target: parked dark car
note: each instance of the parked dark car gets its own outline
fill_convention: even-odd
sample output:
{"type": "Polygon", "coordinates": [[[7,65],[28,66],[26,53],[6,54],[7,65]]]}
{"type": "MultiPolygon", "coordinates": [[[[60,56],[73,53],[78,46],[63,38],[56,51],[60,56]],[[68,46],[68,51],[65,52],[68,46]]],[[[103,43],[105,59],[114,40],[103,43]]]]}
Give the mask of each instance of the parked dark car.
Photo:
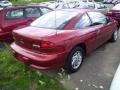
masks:
{"type": "Polygon", "coordinates": [[[106,16],[99,12],[94,11],[90,11],[82,9],[81,10],[77,9],[67,9],[63,10],[60,10],[51,12],[45,15],[44,15],[36,20],[29,26],[25,28],[13,31],[13,34],[15,42],[11,45],[11,47],[13,51],[14,56],[19,60],[23,62],[29,66],[32,67],[39,69],[48,69],[52,68],[63,67],[69,72],[76,72],[80,67],[84,56],[90,53],[95,49],[107,41],[110,40],[114,42],[117,40],[118,36],[118,24],[114,19],[110,19],[106,16]]]}
{"type": "Polygon", "coordinates": [[[120,4],[118,4],[111,9],[113,10],[110,10],[107,14],[107,16],[111,17],[118,21],[118,22],[120,26],[120,4]]]}
{"type": "Polygon", "coordinates": [[[53,10],[47,7],[36,5],[17,5],[15,6],[9,6],[2,9],[0,9],[0,23],[1,21],[0,26],[0,40],[12,39],[12,30],[16,29],[17,28],[21,28],[29,25],[32,21],[41,16],[44,14],[48,13],[49,12],[53,10]]]}

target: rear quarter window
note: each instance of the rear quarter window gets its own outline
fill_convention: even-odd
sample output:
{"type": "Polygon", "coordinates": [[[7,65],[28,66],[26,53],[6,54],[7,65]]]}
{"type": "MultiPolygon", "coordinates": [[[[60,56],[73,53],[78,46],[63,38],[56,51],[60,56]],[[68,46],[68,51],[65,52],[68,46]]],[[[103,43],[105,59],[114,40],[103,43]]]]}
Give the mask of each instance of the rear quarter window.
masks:
{"type": "Polygon", "coordinates": [[[106,24],[107,22],[107,17],[101,13],[97,12],[88,12],[88,14],[93,24],[93,25],[106,24]]]}
{"type": "Polygon", "coordinates": [[[75,25],[74,28],[76,29],[80,29],[89,27],[91,24],[91,22],[87,14],[83,14],[85,15],[82,15],[75,25]]]}

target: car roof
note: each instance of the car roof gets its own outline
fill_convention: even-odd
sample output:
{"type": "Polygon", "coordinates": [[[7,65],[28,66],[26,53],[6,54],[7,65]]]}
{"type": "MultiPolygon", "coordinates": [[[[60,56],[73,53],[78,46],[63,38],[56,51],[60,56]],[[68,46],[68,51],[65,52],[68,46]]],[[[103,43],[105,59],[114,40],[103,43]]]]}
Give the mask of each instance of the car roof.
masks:
{"type": "Polygon", "coordinates": [[[32,4],[34,5],[30,4],[26,5],[27,4],[23,5],[25,4],[21,5],[19,5],[7,6],[2,9],[12,9],[23,8],[36,7],[47,7],[45,6],[40,5],[36,4],[32,4]]]}

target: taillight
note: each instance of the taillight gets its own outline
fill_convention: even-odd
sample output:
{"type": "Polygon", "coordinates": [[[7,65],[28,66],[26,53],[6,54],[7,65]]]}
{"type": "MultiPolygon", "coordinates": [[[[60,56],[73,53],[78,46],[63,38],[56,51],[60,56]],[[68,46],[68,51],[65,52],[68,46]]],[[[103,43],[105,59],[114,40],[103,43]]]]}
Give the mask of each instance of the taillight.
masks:
{"type": "Polygon", "coordinates": [[[112,12],[108,12],[107,15],[107,16],[111,16],[109,17],[113,16],[113,13],[112,12]]]}
{"type": "Polygon", "coordinates": [[[42,41],[41,44],[41,48],[51,48],[55,45],[53,43],[45,41],[42,41]]]}
{"type": "Polygon", "coordinates": [[[35,48],[47,48],[45,49],[49,48],[53,48],[54,46],[55,45],[51,42],[47,41],[41,41],[38,45],[38,43],[31,45],[35,48]]]}

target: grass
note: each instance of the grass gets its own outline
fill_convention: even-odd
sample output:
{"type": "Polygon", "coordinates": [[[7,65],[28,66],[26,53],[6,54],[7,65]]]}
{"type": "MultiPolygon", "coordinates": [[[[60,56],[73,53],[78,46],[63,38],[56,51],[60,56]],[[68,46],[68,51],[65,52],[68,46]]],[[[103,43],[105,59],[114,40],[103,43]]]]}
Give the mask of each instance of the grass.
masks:
{"type": "Polygon", "coordinates": [[[30,0],[32,1],[28,0],[15,0],[17,1],[13,0],[12,1],[12,3],[15,4],[25,4],[34,3],[38,3],[48,1],[50,0],[30,0]]]}
{"type": "MultiPolygon", "coordinates": [[[[49,1],[50,0],[30,0],[32,1],[28,0],[11,0],[13,4],[24,4],[33,3],[37,3],[49,1]]],[[[103,0],[95,0],[95,1],[99,2],[103,0]]]]}
{"type": "Polygon", "coordinates": [[[11,53],[10,47],[9,46],[5,44],[5,46],[1,48],[0,49],[0,90],[65,90],[61,84],[62,83],[60,83],[55,79],[40,72],[35,70],[33,70],[29,68],[22,63],[16,60],[11,53]]]}

